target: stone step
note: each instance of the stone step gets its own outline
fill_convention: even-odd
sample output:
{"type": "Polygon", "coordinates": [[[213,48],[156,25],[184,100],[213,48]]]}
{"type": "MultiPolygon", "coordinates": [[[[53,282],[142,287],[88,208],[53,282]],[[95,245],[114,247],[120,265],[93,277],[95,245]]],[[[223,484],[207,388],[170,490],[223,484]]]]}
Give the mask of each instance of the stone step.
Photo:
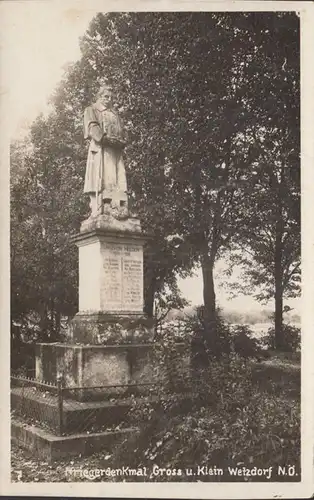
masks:
{"type": "Polygon", "coordinates": [[[11,438],[14,443],[34,454],[37,458],[49,461],[59,460],[73,456],[88,456],[94,453],[104,450],[109,452],[118,444],[134,436],[138,431],[137,427],[132,427],[119,430],[90,433],[79,433],[68,436],[57,436],[51,432],[42,429],[34,425],[29,425],[18,419],[14,418],[11,421],[11,438]]]}
{"type": "MultiPolygon", "coordinates": [[[[62,428],[60,432],[60,419],[59,414],[58,399],[56,395],[48,392],[44,393],[28,386],[27,391],[21,387],[13,387],[11,390],[11,411],[17,416],[29,423],[37,423],[41,426],[49,429],[56,433],[61,433],[67,435],[79,432],[96,431],[114,428],[119,425],[132,425],[132,408],[139,408],[141,404],[150,404],[159,411],[164,411],[162,401],[171,401],[175,395],[165,395],[163,396],[153,395],[143,398],[138,398],[134,397],[111,400],[93,401],[80,401],[69,399],[63,399],[62,428]]],[[[176,397],[182,399],[182,404],[192,405],[193,394],[186,393],[181,395],[177,394],[176,397]]]]}
{"type": "MultiPolygon", "coordinates": [[[[174,395],[162,395],[164,396],[153,395],[143,398],[134,398],[134,397],[111,400],[93,401],[80,401],[69,399],[63,399],[62,426],[60,429],[60,415],[57,395],[48,392],[44,393],[31,387],[26,390],[21,387],[13,387],[11,390],[11,410],[13,415],[23,419],[25,423],[38,425],[41,427],[46,428],[57,434],[69,435],[80,432],[96,432],[113,429],[120,425],[127,426],[138,425],[138,420],[134,421],[133,408],[137,409],[143,404],[149,404],[160,412],[165,411],[163,402],[169,402],[173,399],[174,395]]],[[[194,395],[190,393],[176,395],[177,405],[180,398],[181,405],[190,407],[193,403],[194,395]]]]}
{"type": "MultiPolygon", "coordinates": [[[[133,398],[110,401],[98,401],[82,402],[68,399],[64,399],[63,403],[62,422],[62,434],[68,434],[83,431],[97,430],[101,429],[114,427],[128,420],[128,414],[134,403],[133,398]]],[[[23,388],[19,387],[14,387],[11,392],[11,409],[13,413],[19,415],[29,422],[40,422],[55,432],[59,432],[60,426],[58,399],[56,395],[49,393],[44,393],[28,388],[27,393],[23,392],[23,388]]]]}

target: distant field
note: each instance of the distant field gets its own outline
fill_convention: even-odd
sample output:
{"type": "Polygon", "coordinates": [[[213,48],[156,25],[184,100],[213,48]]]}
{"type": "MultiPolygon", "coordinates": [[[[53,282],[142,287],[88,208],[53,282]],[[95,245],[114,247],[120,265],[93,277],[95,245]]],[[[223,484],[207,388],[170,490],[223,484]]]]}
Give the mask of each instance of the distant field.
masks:
{"type": "MultiPolygon", "coordinates": [[[[253,338],[260,339],[265,336],[270,328],[274,326],[273,322],[267,322],[252,323],[248,322],[233,322],[229,324],[232,326],[243,324],[249,326],[253,333],[253,338]]],[[[173,328],[177,329],[178,334],[184,335],[184,322],[180,320],[176,319],[174,320],[165,322],[163,325],[163,329],[168,328],[173,328]]],[[[289,324],[300,328],[300,323],[296,321],[289,321],[289,324]]]]}
{"type": "MultiPolygon", "coordinates": [[[[265,323],[260,323],[250,324],[248,325],[252,331],[253,333],[253,337],[259,339],[266,335],[268,330],[272,327],[274,326],[272,322],[263,322],[265,323]]],[[[291,325],[298,327],[300,327],[300,323],[290,322],[291,325]]]]}
{"type": "Polygon", "coordinates": [[[249,325],[251,329],[253,332],[255,338],[261,338],[265,335],[267,334],[268,329],[272,327],[274,325],[270,322],[266,323],[258,323],[249,325]]]}

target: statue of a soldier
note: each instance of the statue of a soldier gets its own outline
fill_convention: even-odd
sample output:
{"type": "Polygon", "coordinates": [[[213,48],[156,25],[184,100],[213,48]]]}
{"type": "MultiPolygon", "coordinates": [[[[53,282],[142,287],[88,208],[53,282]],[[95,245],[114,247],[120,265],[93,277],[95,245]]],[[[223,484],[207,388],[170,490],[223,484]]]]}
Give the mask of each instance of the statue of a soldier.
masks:
{"type": "Polygon", "coordinates": [[[91,217],[111,211],[112,209],[121,210],[127,213],[127,206],[128,202],[127,193],[127,186],[125,168],[123,158],[123,149],[126,144],[126,134],[122,122],[117,113],[112,108],[112,103],[113,95],[112,88],[107,84],[102,84],[96,96],[97,101],[85,109],[84,118],[84,139],[90,139],[85,176],[84,193],[88,193],[90,197],[91,217]]]}

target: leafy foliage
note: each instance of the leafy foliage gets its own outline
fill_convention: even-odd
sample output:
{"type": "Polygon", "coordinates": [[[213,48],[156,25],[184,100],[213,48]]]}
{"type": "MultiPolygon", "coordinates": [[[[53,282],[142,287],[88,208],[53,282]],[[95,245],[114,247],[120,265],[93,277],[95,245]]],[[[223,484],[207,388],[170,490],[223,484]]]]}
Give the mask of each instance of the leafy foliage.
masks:
{"type": "MultiPolygon", "coordinates": [[[[283,347],[284,347],[284,351],[289,352],[295,352],[300,350],[301,342],[301,332],[300,328],[294,326],[289,324],[283,324],[283,331],[285,343],[283,347]]],[[[275,330],[274,328],[270,328],[267,333],[266,339],[263,339],[266,346],[270,349],[275,349],[276,345],[276,341],[275,330]]]]}
{"type": "Polygon", "coordinates": [[[214,320],[210,324],[211,328],[214,329],[217,334],[216,341],[218,344],[215,350],[212,350],[210,343],[208,345],[207,324],[204,317],[204,306],[198,306],[193,314],[187,315],[183,321],[185,334],[191,339],[192,361],[193,366],[197,369],[202,366],[206,366],[210,361],[211,358],[216,356],[218,354],[226,354],[230,353],[230,333],[228,324],[223,321],[219,310],[217,310],[214,320]]]}
{"type": "Polygon", "coordinates": [[[155,317],[156,333],[158,336],[158,331],[162,329],[164,320],[168,316],[169,312],[173,310],[180,311],[184,309],[188,304],[188,302],[182,295],[175,279],[171,280],[168,280],[167,286],[163,290],[156,293],[155,304],[155,309],[154,313],[155,317]]]}
{"type": "MultiPolygon", "coordinates": [[[[224,314],[218,309],[216,312],[216,318],[215,327],[219,333],[219,352],[224,355],[236,354],[244,359],[265,357],[261,350],[261,346],[259,341],[253,337],[253,332],[249,326],[245,324],[229,324],[224,318],[224,314]]],[[[215,355],[206,344],[206,339],[204,319],[204,307],[200,306],[196,308],[195,314],[188,315],[183,321],[183,328],[186,336],[191,339],[191,345],[193,356],[193,362],[197,370],[208,363],[213,364],[211,359],[215,355]]]]}
{"type": "Polygon", "coordinates": [[[257,339],[253,338],[253,333],[248,325],[233,325],[230,329],[233,350],[236,354],[245,359],[252,358],[259,358],[261,355],[261,348],[260,344],[257,339]]]}
{"type": "Polygon", "coordinates": [[[33,332],[33,339],[54,340],[59,338],[62,317],[72,316],[76,312],[77,296],[77,288],[76,249],[70,242],[70,236],[76,232],[79,226],[79,219],[83,204],[79,196],[80,177],[72,170],[67,152],[70,156],[70,146],[66,146],[60,136],[63,126],[54,115],[45,119],[40,116],[31,128],[32,152],[25,159],[25,166],[23,174],[11,187],[11,315],[12,323],[33,332]]]}
{"type": "MultiPolygon", "coordinates": [[[[301,245],[300,228],[300,133],[299,110],[299,75],[298,40],[297,36],[298,28],[298,21],[290,17],[286,19],[285,26],[281,25],[283,38],[288,36],[289,29],[292,36],[290,44],[283,53],[278,45],[280,39],[273,38],[274,47],[272,63],[276,68],[276,72],[269,81],[268,69],[270,52],[264,47],[266,57],[260,59],[259,72],[264,67],[266,79],[262,81],[270,93],[265,108],[258,111],[258,119],[248,127],[246,137],[251,163],[252,174],[247,180],[248,189],[243,200],[243,230],[236,241],[230,256],[231,264],[242,265],[243,271],[242,278],[235,283],[228,282],[228,288],[250,294],[255,293],[256,298],[262,301],[275,298],[275,314],[276,348],[280,350],[284,346],[283,317],[283,299],[297,296],[300,291],[300,249],[301,245]],[[267,113],[272,102],[274,106],[274,114],[267,113]]],[[[232,265],[228,271],[230,277],[232,265]]]]}
{"type": "MultiPolygon", "coordinates": [[[[245,363],[236,355],[223,362],[213,362],[203,373],[199,382],[194,388],[195,397],[192,404],[183,405],[178,397],[173,398],[172,403],[166,405],[163,413],[159,410],[155,412],[146,408],[146,417],[143,422],[142,432],[139,437],[119,448],[113,458],[116,464],[125,456],[133,467],[141,467],[145,465],[151,470],[153,464],[162,464],[166,467],[176,469],[195,468],[195,464],[214,464],[225,469],[230,465],[239,464],[249,466],[265,467],[269,465],[269,459],[274,467],[288,461],[297,465],[300,447],[299,404],[290,399],[283,388],[280,397],[275,393],[261,392],[253,381],[253,366],[245,363]]],[[[215,477],[191,477],[183,473],[182,477],[152,477],[145,479],[152,481],[191,481],[195,480],[210,481],[225,481],[231,479],[215,477]]],[[[293,383],[299,388],[299,380],[292,377],[293,383]]]]}

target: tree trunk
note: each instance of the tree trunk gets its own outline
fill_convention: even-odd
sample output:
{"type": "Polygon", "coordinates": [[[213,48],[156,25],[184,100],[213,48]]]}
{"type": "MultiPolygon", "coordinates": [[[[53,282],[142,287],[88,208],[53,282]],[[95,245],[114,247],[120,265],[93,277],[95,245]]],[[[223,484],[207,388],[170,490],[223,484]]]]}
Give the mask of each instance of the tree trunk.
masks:
{"type": "Polygon", "coordinates": [[[282,260],[282,234],[280,230],[279,223],[278,226],[278,230],[276,235],[275,248],[275,314],[275,346],[276,350],[283,350],[285,346],[283,331],[283,283],[282,260]]]}
{"type": "Polygon", "coordinates": [[[211,321],[215,321],[216,300],[214,286],[213,272],[214,264],[210,258],[207,254],[202,256],[201,262],[203,281],[203,292],[204,308],[206,312],[206,317],[211,321]]]}
{"type": "Polygon", "coordinates": [[[201,259],[201,264],[203,280],[203,289],[204,311],[205,342],[211,353],[216,354],[218,350],[217,335],[216,327],[215,323],[216,317],[216,299],[214,285],[213,273],[214,265],[214,261],[209,257],[207,252],[204,252],[201,259]]]}
{"type": "Polygon", "coordinates": [[[275,348],[279,351],[284,350],[285,346],[283,331],[283,300],[281,283],[276,285],[275,294],[275,348]]]}
{"type": "Polygon", "coordinates": [[[56,341],[55,328],[54,329],[55,313],[55,303],[54,298],[52,295],[50,298],[50,319],[49,323],[50,337],[53,342],[56,341]]]}
{"type": "Polygon", "coordinates": [[[154,308],[154,301],[156,289],[156,280],[153,276],[145,288],[145,293],[144,310],[145,314],[150,318],[153,318],[154,308]]]}
{"type": "Polygon", "coordinates": [[[276,198],[276,215],[275,238],[274,261],[275,308],[275,349],[280,351],[284,349],[285,345],[285,341],[283,331],[283,238],[284,230],[283,207],[283,203],[284,193],[283,189],[284,183],[284,165],[282,165],[278,176],[274,170],[269,166],[270,185],[274,190],[276,198]]]}
{"type": "Polygon", "coordinates": [[[275,286],[275,346],[276,350],[284,350],[285,345],[285,341],[283,333],[283,249],[282,245],[284,229],[284,225],[282,209],[282,197],[280,189],[282,185],[278,184],[278,196],[276,220],[275,254],[274,270],[275,286]]]}
{"type": "Polygon", "coordinates": [[[60,340],[61,326],[61,314],[59,308],[60,308],[60,304],[57,304],[55,312],[55,328],[56,336],[57,340],[60,340]]]}
{"type": "Polygon", "coordinates": [[[41,342],[45,342],[49,341],[49,336],[48,334],[49,330],[48,323],[49,325],[48,310],[47,304],[44,304],[43,308],[40,313],[40,320],[39,324],[40,328],[40,340],[41,342]]]}

